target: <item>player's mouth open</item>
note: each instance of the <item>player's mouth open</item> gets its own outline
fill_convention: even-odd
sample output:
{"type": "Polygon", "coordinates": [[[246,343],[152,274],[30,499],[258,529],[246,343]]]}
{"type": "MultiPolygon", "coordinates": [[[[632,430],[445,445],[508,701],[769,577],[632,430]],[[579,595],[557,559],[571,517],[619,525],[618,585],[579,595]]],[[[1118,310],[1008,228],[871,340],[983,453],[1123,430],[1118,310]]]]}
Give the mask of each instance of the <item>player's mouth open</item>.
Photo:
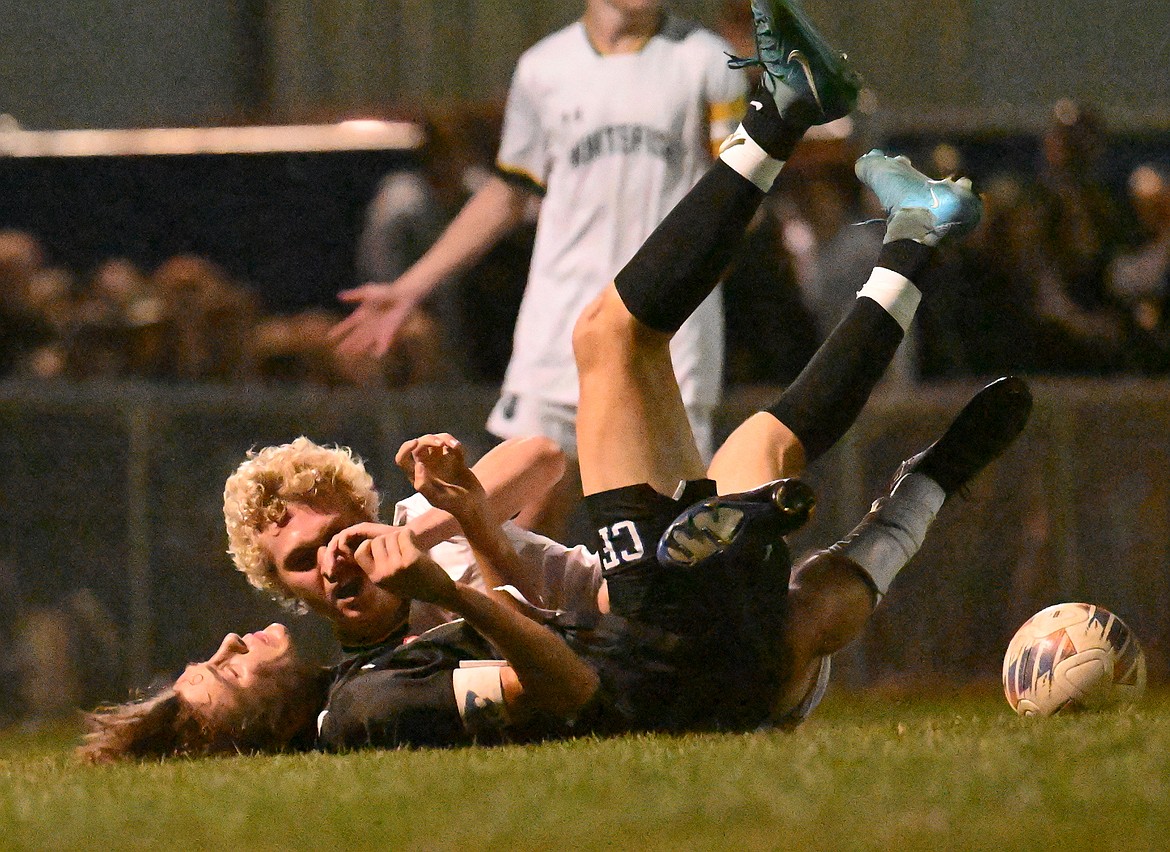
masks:
{"type": "Polygon", "coordinates": [[[338,586],[333,592],[332,596],[335,602],[354,598],[360,593],[362,585],[362,579],[356,577],[338,586]]]}

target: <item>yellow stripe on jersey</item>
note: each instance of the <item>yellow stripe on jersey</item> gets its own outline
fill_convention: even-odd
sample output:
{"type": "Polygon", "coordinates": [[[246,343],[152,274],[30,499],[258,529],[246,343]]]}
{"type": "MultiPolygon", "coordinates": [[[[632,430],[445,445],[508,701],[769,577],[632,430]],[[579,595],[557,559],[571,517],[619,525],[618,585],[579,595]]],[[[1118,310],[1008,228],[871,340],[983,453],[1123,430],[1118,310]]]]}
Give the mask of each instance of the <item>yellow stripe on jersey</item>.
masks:
{"type": "Polygon", "coordinates": [[[544,183],[530,172],[522,167],[510,165],[497,160],[494,168],[506,179],[512,179],[529,185],[543,195],[547,188],[544,183]]]}
{"type": "Polygon", "coordinates": [[[734,130],[746,111],[746,97],[740,97],[733,101],[713,103],[708,106],[708,121],[710,136],[710,146],[712,157],[717,158],[721,144],[734,130]]]}
{"type": "Polygon", "coordinates": [[[746,110],[746,98],[742,96],[733,101],[713,103],[708,106],[708,120],[712,125],[727,122],[739,122],[746,110]]]}

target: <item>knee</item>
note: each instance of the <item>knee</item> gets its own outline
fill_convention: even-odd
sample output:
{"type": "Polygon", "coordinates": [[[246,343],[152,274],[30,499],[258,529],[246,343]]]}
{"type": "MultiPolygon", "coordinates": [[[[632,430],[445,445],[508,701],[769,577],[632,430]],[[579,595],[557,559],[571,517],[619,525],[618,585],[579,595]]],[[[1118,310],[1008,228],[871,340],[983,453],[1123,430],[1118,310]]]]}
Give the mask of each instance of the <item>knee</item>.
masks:
{"type": "Polygon", "coordinates": [[[877,593],[864,571],[856,563],[840,554],[829,551],[820,551],[803,560],[793,571],[789,592],[794,628],[801,633],[801,641],[815,655],[827,655],[839,650],[861,632],[876,604],[877,593]]]}
{"type": "Polygon", "coordinates": [[[616,363],[629,360],[633,354],[648,343],[648,329],[640,323],[630,314],[615,287],[611,284],[583,310],[575,323],[572,336],[574,354],[579,373],[595,368],[612,369],[616,363]]]}

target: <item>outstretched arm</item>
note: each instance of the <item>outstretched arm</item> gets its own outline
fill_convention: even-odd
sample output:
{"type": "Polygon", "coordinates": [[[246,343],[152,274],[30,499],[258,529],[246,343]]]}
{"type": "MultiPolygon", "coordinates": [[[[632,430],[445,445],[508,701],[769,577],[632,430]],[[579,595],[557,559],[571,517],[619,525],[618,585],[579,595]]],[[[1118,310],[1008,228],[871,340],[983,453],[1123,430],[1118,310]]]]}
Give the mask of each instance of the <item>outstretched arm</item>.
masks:
{"type": "Polygon", "coordinates": [[[331,334],[342,354],[385,354],[393,344],[404,321],[433,290],[448,279],[469,269],[505,236],[520,223],[531,196],[523,189],[498,177],[493,177],[475,193],[430,249],[393,283],[371,283],[339,293],[339,299],[356,307],[351,315],[334,327],[331,334]]]}
{"type": "Polygon", "coordinates": [[[410,532],[396,527],[393,532],[370,540],[359,547],[356,554],[358,562],[375,583],[401,597],[425,601],[457,613],[494,645],[509,663],[501,675],[505,703],[514,717],[533,711],[547,712],[563,718],[572,717],[597,691],[599,684],[597,673],[555,633],[518,612],[501,599],[507,596],[497,592],[482,593],[466,585],[453,582],[439,566],[422,552],[410,532]]]}
{"type": "MultiPolygon", "coordinates": [[[[563,452],[555,442],[541,435],[506,440],[485,454],[470,471],[482,486],[488,518],[496,524],[515,517],[522,509],[540,500],[563,475],[566,464],[563,452]]],[[[419,490],[426,469],[417,465],[415,453],[426,448],[443,446],[458,454],[462,465],[462,447],[459,441],[446,432],[422,437],[403,443],[396,456],[396,462],[414,488],[419,490]]],[[[461,532],[460,523],[428,494],[423,494],[436,508],[420,515],[407,524],[415,533],[421,545],[427,549],[461,532]]]]}

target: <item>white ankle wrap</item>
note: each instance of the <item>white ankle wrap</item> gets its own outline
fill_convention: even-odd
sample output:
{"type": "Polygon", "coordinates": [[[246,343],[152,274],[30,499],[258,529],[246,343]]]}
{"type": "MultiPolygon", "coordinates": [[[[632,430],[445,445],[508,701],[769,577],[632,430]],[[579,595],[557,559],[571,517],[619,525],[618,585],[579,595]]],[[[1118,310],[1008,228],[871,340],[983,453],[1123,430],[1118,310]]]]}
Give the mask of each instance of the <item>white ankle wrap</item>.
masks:
{"type": "Polygon", "coordinates": [[[785,163],[771,157],[748,135],[741,124],[720,146],[719,159],[743,177],[751,182],[764,192],[769,192],[785,163]]]}
{"type": "Polygon", "coordinates": [[[866,283],[858,293],[858,298],[867,297],[876,302],[892,316],[904,332],[908,332],[922,297],[921,291],[906,277],[893,271],[880,267],[875,267],[866,283]]]}

